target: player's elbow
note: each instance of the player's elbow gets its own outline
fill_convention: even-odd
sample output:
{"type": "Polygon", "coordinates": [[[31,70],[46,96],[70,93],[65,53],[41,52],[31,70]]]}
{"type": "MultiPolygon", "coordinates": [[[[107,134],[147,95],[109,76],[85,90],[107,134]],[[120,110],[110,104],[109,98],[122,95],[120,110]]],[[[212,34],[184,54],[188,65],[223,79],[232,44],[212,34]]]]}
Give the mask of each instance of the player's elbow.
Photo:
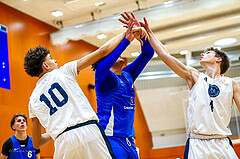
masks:
{"type": "Polygon", "coordinates": [[[35,149],[39,149],[40,148],[40,144],[37,143],[33,141],[33,145],[35,149]]]}
{"type": "Polygon", "coordinates": [[[40,147],[40,141],[37,140],[33,138],[33,145],[35,149],[39,149],[40,147]]]}
{"type": "Polygon", "coordinates": [[[40,149],[40,145],[38,144],[33,144],[34,148],[36,149],[40,149]]]}

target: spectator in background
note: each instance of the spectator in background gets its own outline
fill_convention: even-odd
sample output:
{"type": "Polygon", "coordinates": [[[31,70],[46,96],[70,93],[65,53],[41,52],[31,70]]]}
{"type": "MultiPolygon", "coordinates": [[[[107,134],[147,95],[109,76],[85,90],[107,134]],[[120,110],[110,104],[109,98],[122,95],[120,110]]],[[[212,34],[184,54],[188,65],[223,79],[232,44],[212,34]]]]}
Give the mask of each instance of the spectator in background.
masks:
{"type": "Polygon", "coordinates": [[[15,131],[15,135],[6,140],[2,147],[2,152],[0,158],[3,159],[8,159],[6,158],[13,159],[40,159],[40,149],[35,149],[33,146],[32,137],[28,136],[27,135],[26,131],[27,127],[27,117],[23,114],[14,114],[14,115],[11,120],[10,125],[11,123],[11,129],[15,131]]]}

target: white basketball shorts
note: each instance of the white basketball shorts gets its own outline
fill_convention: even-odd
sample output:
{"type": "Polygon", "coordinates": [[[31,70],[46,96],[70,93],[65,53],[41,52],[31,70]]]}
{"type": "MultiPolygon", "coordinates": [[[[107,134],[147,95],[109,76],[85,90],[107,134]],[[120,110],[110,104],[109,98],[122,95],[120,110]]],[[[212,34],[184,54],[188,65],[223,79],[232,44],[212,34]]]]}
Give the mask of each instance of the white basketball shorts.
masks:
{"type": "Polygon", "coordinates": [[[55,146],[54,159],[111,159],[115,157],[113,153],[112,154],[112,149],[110,145],[105,140],[104,134],[100,131],[99,125],[95,124],[91,124],[83,126],[64,132],[55,140],[55,146]]]}
{"type": "Polygon", "coordinates": [[[195,139],[189,138],[186,144],[184,156],[184,159],[238,159],[238,158],[232,146],[231,140],[229,138],[209,139],[195,139]]]}

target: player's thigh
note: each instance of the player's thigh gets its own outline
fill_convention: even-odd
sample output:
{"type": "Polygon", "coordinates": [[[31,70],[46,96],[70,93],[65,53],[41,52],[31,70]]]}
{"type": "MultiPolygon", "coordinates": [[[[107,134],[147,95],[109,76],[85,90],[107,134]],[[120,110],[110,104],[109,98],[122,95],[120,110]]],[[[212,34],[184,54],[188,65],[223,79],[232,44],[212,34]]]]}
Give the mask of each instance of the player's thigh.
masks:
{"type": "Polygon", "coordinates": [[[64,133],[55,141],[55,158],[80,158],[85,158],[92,159],[90,158],[108,159],[112,158],[109,151],[104,139],[97,125],[95,124],[92,124],[88,125],[71,130],[64,133]]]}
{"type": "Polygon", "coordinates": [[[108,137],[110,143],[112,147],[114,153],[117,159],[127,159],[129,157],[129,153],[127,148],[122,139],[119,139],[115,137],[108,137]]]}
{"type": "Polygon", "coordinates": [[[139,159],[139,157],[136,146],[135,145],[134,140],[132,138],[128,138],[128,139],[127,143],[129,147],[128,148],[130,153],[130,157],[127,159],[139,159]]]}
{"type": "Polygon", "coordinates": [[[209,159],[207,158],[217,159],[221,158],[222,159],[238,159],[238,158],[232,146],[231,146],[228,138],[225,138],[221,139],[204,140],[196,139],[190,139],[189,145],[189,149],[188,158],[191,159],[209,159]]]}

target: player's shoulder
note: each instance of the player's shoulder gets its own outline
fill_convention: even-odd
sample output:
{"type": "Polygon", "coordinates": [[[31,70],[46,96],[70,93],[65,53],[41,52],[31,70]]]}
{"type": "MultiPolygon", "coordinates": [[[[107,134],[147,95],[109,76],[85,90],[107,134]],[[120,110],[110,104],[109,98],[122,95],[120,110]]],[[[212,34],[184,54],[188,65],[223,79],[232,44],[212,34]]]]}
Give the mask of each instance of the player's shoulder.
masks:
{"type": "Polygon", "coordinates": [[[200,72],[195,68],[191,66],[186,66],[187,69],[192,72],[200,74],[200,72]]]}
{"type": "Polygon", "coordinates": [[[5,145],[12,146],[13,142],[10,136],[4,143],[3,145],[4,145],[7,146],[5,145]]]}
{"type": "Polygon", "coordinates": [[[232,80],[232,82],[233,86],[238,87],[239,87],[237,80],[230,78],[228,78],[232,80]]]}
{"type": "Polygon", "coordinates": [[[201,73],[195,68],[190,66],[186,66],[189,72],[190,76],[190,78],[196,82],[199,77],[201,73]]]}

